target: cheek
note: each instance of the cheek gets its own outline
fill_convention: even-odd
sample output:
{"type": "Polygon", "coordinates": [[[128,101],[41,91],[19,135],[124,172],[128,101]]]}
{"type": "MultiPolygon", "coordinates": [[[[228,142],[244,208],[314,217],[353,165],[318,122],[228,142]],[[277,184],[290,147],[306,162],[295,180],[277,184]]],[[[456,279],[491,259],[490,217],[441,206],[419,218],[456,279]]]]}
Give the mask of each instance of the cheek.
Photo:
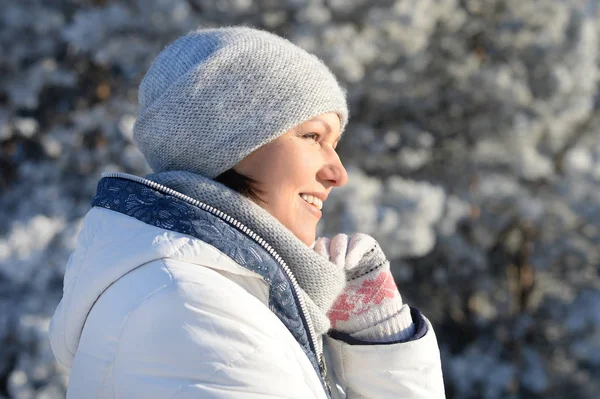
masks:
{"type": "Polygon", "coordinates": [[[266,173],[267,175],[264,186],[271,203],[281,216],[288,218],[294,218],[296,213],[289,213],[290,210],[295,211],[303,207],[299,194],[304,191],[312,190],[315,186],[314,182],[315,178],[314,167],[310,157],[305,157],[291,156],[280,160],[276,167],[268,168],[266,173]]]}
{"type": "Polygon", "coordinates": [[[293,146],[283,153],[283,151],[276,156],[266,159],[262,167],[262,174],[266,181],[268,181],[280,187],[287,186],[291,188],[298,185],[297,189],[306,188],[301,186],[308,184],[311,186],[311,182],[315,177],[319,162],[317,153],[301,146],[293,146]]]}
{"type": "Polygon", "coordinates": [[[322,162],[317,148],[298,141],[291,140],[264,147],[252,155],[240,164],[240,171],[261,183],[264,198],[273,206],[280,209],[291,201],[295,200],[295,196],[301,191],[314,189],[314,182],[318,169],[322,162]]]}

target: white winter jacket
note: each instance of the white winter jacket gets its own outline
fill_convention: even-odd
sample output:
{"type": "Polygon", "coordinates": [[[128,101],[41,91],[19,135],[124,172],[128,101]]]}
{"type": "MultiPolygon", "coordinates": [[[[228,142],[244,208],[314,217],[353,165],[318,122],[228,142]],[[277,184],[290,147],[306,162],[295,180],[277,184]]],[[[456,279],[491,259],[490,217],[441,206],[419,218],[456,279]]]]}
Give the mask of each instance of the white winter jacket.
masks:
{"type": "MultiPolygon", "coordinates": [[[[95,205],[85,218],[75,251],[69,261],[64,281],[64,295],[51,322],[50,333],[51,345],[57,360],[71,370],[67,398],[174,398],[328,398],[320,374],[290,330],[269,306],[270,286],[262,275],[239,264],[214,246],[196,237],[149,224],[121,212],[95,205]]],[[[326,336],[323,343],[332,398],[443,398],[444,394],[439,352],[432,325],[424,318],[427,331],[422,338],[410,342],[386,345],[351,345],[326,336]]]]}

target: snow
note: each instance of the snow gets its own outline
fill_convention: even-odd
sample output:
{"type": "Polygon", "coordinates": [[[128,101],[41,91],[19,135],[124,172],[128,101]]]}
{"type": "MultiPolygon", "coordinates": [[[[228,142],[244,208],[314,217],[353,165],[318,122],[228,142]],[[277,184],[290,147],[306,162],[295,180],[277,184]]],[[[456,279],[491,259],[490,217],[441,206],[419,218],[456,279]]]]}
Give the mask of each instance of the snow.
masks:
{"type": "Polygon", "coordinates": [[[150,169],[131,141],[137,111],[137,86],[153,58],[169,41],[198,27],[239,24],[262,27],[284,35],[325,60],[347,89],[351,119],[338,149],[351,177],[347,185],[334,191],[325,205],[320,235],[360,231],[375,236],[390,259],[404,299],[431,318],[441,347],[449,397],[464,398],[568,397],[595,398],[600,387],[599,337],[600,304],[600,123],[598,98],[600,17],[598,0],[417,0],[346,1],[336,0],[232,0],[215,2],[202,0],[30,1],[6,0],[0,17],[0,300],[0,398],[64,398],[68,373],[53,361],[46,335],[48,322],[60,298],[64,270],[101,172],[110,170],[145,175],[150,169]]]}

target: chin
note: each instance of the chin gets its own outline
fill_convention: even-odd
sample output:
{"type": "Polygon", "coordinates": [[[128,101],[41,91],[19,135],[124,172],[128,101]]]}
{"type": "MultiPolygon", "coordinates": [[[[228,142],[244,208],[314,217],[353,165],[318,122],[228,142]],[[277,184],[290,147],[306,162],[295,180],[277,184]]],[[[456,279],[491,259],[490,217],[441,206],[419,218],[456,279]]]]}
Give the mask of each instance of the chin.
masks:
{"type": "Polygon", "coordinates": [[[294,232],[294,235],[298,238],[305,244],[308,246],[312,245],[315,239],[316,234],[314,233],[298,232],[294,232]]]}

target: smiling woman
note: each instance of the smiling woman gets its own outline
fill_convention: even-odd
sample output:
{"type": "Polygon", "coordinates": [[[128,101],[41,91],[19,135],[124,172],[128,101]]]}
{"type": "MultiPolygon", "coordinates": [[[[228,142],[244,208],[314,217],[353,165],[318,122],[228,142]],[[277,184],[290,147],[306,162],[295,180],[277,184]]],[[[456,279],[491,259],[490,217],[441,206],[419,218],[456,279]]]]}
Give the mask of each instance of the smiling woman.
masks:
{"type": "Polygon", "coordinates": [[[419,311],[404,304],[382,250],[374,239],[361,233],[316,239],[316,228],[331,190],[344,185],[349,177],[335,150],[349,118],[345,93],[329,69],[320,60],[286,40],[267,32],[244,27],[197,30],[175,41],[157,56],[139,87],[140,114],[134,129],[134,140],[155,173],[142,178],[117,172],[103,175],[65,274],[64,295],[51,321],[50,338],[56,359],[71,369],[67,398],[239,398],[272,397],[301,398],[436,398],[444,396],[439,351],[431,324],[419,311]]]}
{"type": "Polygon", "coordinates": [[[322,215],[321,209],[332,188],[344,185],[347,180],[347,174],[335,150],[341,134],[339,116],[332,112],[320,115],[288,131],[279,137],[261,147],[236,165],[234,170],[260,183],[260,205],[292,232],[308,246],[315,241],[316,226],[322,215]]]}

